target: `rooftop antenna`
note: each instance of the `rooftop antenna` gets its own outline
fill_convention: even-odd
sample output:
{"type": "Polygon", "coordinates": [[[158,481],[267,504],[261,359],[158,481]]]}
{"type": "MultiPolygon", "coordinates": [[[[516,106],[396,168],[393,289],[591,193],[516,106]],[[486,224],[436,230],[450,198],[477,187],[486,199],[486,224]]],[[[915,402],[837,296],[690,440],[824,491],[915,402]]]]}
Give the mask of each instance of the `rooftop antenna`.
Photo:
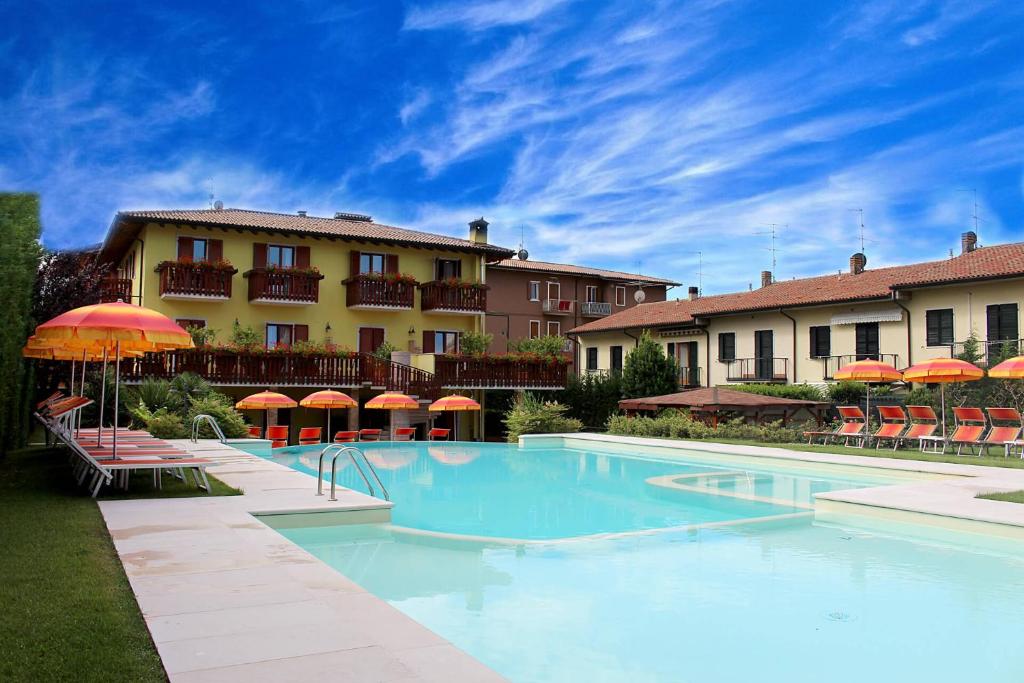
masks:
{"type": "Polygon", "coordinates": [[[850,209],[851,212],[859,213],[859,226],[860,248],[860,253],[865,253],[865,236],[864,215],[864,211],[861,207],[856,209],[850,209]]]}
{"type": "Polygon", "coordinates": [[[698,278],[698,296],[703,296],[702,285],[702,279],[703,275],[702,266],[702,251],[689,252],[698,255],[698,268],[697,272],[698,278]]]}
{"type": "Polygon", "coordinates": [[[209,208],[213,210],[215,197],[213,180],[212,177],[207,179],[208,192],[209,208]]]}
{"type": "Polygon", "coordinates": [[[523,224],[520,225],[521,233],[521,237],[518,250],[516,256],[521,261],[525,261],[528,259],[529,255],[528,251],[524,248],[524,244],[525,228],[523,224]]]}
{"type": "Polygon", "coordinates": [[[978,199],[977,188],[959,188],[959,191],[966,192],[971,192],[973,196],[972,211],[971,217],[972,219],[974,232],[977,233],[978,231],[980,220],[978,199]]]}
{"type": "Polygon", "coordinates": [[[771,262],[773,278],[777,268],[777,254],[779,250],[777,246],[777,232],[778,228],[788,228],[788,224],[781,225],[772,223],[767,226],[768,230],[756,232],[755,235],[770,235],[771,241],[771,246],[767,250],[771,252],[772,257],[771,262]]]}

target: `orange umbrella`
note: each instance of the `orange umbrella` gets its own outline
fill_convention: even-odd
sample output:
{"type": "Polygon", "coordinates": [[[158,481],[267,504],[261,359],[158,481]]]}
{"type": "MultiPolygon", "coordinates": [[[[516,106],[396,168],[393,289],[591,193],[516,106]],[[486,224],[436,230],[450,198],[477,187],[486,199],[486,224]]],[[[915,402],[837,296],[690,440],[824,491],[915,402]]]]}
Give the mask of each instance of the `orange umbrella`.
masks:
{"type": "Polygon", "coordinates": [[[1024,379],[1024,356],[1018,356],[1006,360],[993,367],[988,370],[988,375],[993,378],[1004,379],[1024,379]]]}
{"type": "Polygon", "coordinates": [[[925,361],[914,365],[903,372],[904,381],[919,383],[939,383],[942,415],[943,438],[946,439],[946,429],[944,387],[945,383],[972,381],[981,379],[984,375],[984,370],[968,362],[953,358],[939,358],[925,361]]]}
{"type": "MultiPolygon", "coordinates": [[[[368,401],[364,406],[369,409],[398,410],[414,410],[419,408],[419,403],[411,397],[398,392],[385,392],[368,401]]],[[[392,424],[392,430],[391,435],[392,441],[394,436],[392,424]]]]}
{"type": "Polygon", "coordinates": [[[866,426],[870,421],[870,383],[889,383],[903,379],[901,373],[894,367],[886,363],[875,360],[866,359],[851,363],[839,369],[834,376],[836,380],[864,382],[866,387],[866,426]]]}
{"type": "MultiPolygon", "coordinates": [[[[116,459],[117,447],[120,360],[125,350],[151,351],[194,347],[191,335],[168,317],[150,309],[119,301],[81,307],[65,312],[38,326],[35,331],[35,338],[78,349],[96,346],[114,351],[116,365],[115,378],[115,405],[112,458],[116,459]]],[[[97,444],[101,443],[105,387],[105,380],[101,387],[100,417],[97,432],[97,444]]]]}
{"type": "Polygon", "coordinates": [[[327,409],[327,441],[330,442],[333,438],[331,432],[331,410],[334,408],[347,408],[358,407],[358,403],[345,393],[333,390],[323,390],[311,394],[300,400],[299,405],[306,407],[322,409],[327,409]]]}
{"type": "MultiPolygon", "coordinates": [[[[471,398],[459,395],[450,395],[434,401],[429,407],[427,411],[434,412],[449,411],[453,412],[462,411],[481,411],[481,405],[471,398]]],[[[456,418],[455,425],[455,440],[457,440],[457,428],[458,424],[456,418]]]]}
{"type": "Polygon", "coordinates": [[[268,410],[274,408],[293,408],[298,405],[296,401],[285,395],[267,390],[250,395],[242,399],[235,404],[236,409],[243,410],[268,410]]]}

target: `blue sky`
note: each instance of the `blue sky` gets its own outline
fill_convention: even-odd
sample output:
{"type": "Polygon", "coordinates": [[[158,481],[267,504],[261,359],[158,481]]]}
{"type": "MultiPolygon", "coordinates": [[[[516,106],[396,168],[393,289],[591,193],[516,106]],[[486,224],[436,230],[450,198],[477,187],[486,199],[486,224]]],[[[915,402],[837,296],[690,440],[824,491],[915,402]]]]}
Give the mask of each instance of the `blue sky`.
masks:
{"type": "Polygon", "coordinates": [[[859,245],[856,209],[864,209],[869,267],[947,255],[972,223],[973,190],[977,190],[982,244],[1024,239],[1024,3],[977,0],[934,2],[572,2],[568,0],[491,0],[475,2],[289,2],[61,3],[0,2],[0,189],[42,193],[45,243],[62,248],[100,241],[117,209],[208,207],[210,188],[228,206],[328,215],[338,210],[370,213],[381,222],[463,236],[468,221],[482,214],[492,221],[491,241],[515,248],[523,229],[532,257],[655,274],[696,285],[698,250],[703,253],[703,286],[707,293],[744,288],[771,264],[766,225],[779,224],[777,278],[787,278],[842,269],[859,245]]]}

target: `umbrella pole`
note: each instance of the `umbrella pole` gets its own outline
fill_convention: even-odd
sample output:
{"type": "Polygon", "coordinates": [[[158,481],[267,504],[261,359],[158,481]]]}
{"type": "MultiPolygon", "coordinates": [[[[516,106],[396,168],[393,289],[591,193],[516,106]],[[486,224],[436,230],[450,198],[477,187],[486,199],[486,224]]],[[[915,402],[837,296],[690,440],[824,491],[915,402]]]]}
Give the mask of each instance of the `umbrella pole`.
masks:
{"type": "MultiPolygon", "coordinates": [[[[84,389],[86,369],[86,358],[87,352],[83,349],[83,356],[79,396],[84,397],[84,389]]],[[[82,411],[78,409],[76,417],[76,434],[75,432],[76,440],[80,435],[81,418],[82,411]]]]}
{"type": "Polygon", "coordinates": [[[329,443],[333,442],[333,438],[331,432],[331,409],[332,408],[328,407],[327,418],[327,430],[326,441],[329,443]]]}
{"type": "Polygon", "coordinates": [[[112,459],[117,460],[117,447],[119,404],[119,381],[120,359],[120,341],[116,341],[115,354],[115,389],[114,396],[115,404],[114,408],[113,433],[113,452],[112,459]]]}
{"type": "Polygon", "coordinates": [[[865,434],[864,445],[867,446],[870,433],[870,382],[866,382],[866,411],[865,434]]]}
{"type": "Polygon", "coordinates": [[[101,399],[99,409],[99,420],[97,428],[97,446],[100,446],[102,442],[102,427],[104,414],[105,392],[105,375],[107,367],[107,350],[104,346],[103,355],[103,363],[101,377],[101,399]]]}
{"type": "Polygon", "coordinates": [[[940,383],[940,393],[942,421],[942,433],[944,445],[944,450],[947,435],[946,424],[945,402],[944,397],[944,383],[940,383]]]}
{"type": "Polygon", "coordinates": [[[74,397],[75,372],[75,367],[76,359],[72,357],[71,366],[71,377],[69,389],[69,395],[74,397]]]}

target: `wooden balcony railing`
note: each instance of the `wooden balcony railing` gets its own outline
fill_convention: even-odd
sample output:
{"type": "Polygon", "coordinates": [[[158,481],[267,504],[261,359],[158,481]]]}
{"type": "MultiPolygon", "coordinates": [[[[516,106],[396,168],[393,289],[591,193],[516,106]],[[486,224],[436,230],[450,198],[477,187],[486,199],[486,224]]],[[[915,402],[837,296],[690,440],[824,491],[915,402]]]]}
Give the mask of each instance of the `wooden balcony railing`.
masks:
{"type": "Polygon", "coordinates": [[[900,370],[901,368],[898,354],[850,354],[848,355],[842,355],[823,357],[821,359],[823,363],[823,380],[832,380],[839,369],[856,361],[863,360],[874,360],[886,363],[900,370]]]}
{"type": "Polygon", "coordinates": [[[429,311],[463,313],[476,314],[485,312],[487,303],[487,289],[480,287],[463,287],[456,285],[450,285],[441,281],[432,281],[419,285],[421,296],[421,309],[425,312],[429,311]]]}
{"type": "Polygon", "coordinates": [[[435,360],[435,374],[438,384],[447,388],[463,388],[560,389],[565,387],[568,373],[568,363],[553,363],[546,360],[530,361],[512,357],[506,359],[501,357],[477,358],[446,357],[438,355],[435,360]]]}
{"type": "Polygon", "coordinates": [[[400,280],[360,276],[343,281],[346,286],[346,306],[352,308],[412,309],[414,305],[414,298],[416,283],[400,280]]]}
{"type": "Polygon", "coordinates": [[[160,296],[168,298],[178,297],[189,298],[212,298],[227,299],[231,297],[233,275],[237,273],[237,269],[220,267],[205,263],[165,261],[157,266],[155,270],[160,276],[160,296]]]}
{"type": "Polygon", "coordinates": [[[111,276],[107,276],[101,280],[99,288],[100,302],[104,303],[111,302],[115,302],[119,300],[128,303],[132,302],[131,294],[132,282],[131,278],[123,278],[111,276]]]}
{"type": "Polygon", "coordinates": [[[745,382],[788,382],[788,358],[764,357],[761,358],[746,358],[723,361],[726,365],[726,381],[745,382]]]}
{"type": "Polygon", "coordinates": [[[268,269],[261,268],[250,270],[242,275],[249,280],[248,297],[250,302],[311,304],[318,302],[319,282],[325,277],[321,274],[313,271],[282,269],[268,269]]]}

